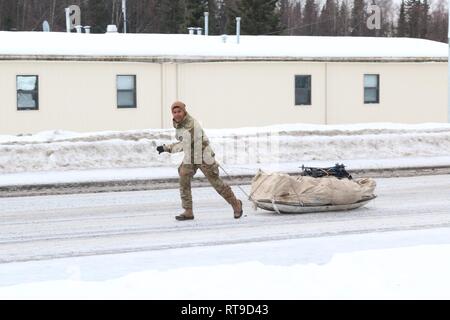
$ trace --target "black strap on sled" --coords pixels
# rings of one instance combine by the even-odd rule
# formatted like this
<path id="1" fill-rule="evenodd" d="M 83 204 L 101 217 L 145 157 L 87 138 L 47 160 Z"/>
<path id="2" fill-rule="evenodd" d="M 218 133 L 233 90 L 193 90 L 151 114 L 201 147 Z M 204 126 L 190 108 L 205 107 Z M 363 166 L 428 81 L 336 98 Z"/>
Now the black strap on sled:
<path id="1" fill-rule="evenodd" d="M 328 176 L 332 176 L 336 177 L 340 179 L 346 178 L 351 180 L 352 176 L 345 170 L 345 166 L 343 164 L 339 164 L 337 163 L 334 167 L 324 168 L 306 167 L 302 164 L 302 170 L 301 175 L 304 176 L 310 176 L 316 178 L 318 178 Z"/>

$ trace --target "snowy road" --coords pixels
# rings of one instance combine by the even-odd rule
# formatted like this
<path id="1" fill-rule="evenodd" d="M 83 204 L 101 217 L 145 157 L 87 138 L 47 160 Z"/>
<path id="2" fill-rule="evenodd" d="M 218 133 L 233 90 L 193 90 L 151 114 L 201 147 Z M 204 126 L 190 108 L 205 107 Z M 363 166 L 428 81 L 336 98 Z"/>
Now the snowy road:
<path id="1" fill-rule="evenodd" d="M 376 179 L 378 185 L 376 190 L 377 198 L 365 207 L 354 211 L 297 215 L 279 215 L 259 210 L 254 212 L 249 201 L 245 205 L 245 218 L 234 220 L 229 206 L 210 188 L 197 188 L 193 190 L 196 220 L 187 222 L 176 222 L 172 216 L 180 212 L 178 190 L 174 189 L 166 190 L 89 194 L 10 198 L 0 198 L 0 263 L 90 255 L 131 252 L 187 247 L 328 236 L 333 235 L 358 234 L 372 232 L 450 227 L 450 175 L 439 175 L 408 178 Z M 241 198 L 245 198 L 238 188 L 233 188 Z"/>

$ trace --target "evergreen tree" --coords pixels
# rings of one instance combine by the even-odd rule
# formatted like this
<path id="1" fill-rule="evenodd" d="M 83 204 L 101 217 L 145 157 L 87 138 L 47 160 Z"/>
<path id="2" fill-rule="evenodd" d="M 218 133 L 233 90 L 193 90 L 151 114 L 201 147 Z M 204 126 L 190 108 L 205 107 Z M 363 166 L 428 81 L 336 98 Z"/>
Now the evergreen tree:
<path id="1" fill-rule="evenodd" d="M 419 0 L 406 0 L 405 7 L 406 12 L 407 30 L 407 35 L 408 37 L 417 38 L 419 37 L 419 30 L 420 10 L 421 12 L 420 7 L 421 5 Z"/>
<path id="2" fill-rule="evenodd" d="M 184 29 L 185 23 L 185 9 L 183 0 L 158 0 L 156 7 L 156 11 L 159 16 L 160 20 L 159 28 L 159 32 L 164 33 L 187 33 Z"/>
<path id="3" fill-rule="evenodd" d="M 227 21 L 228 23 L 227 6 L 225 0 L 216 0 L 217 10 L 216 18 L 217 20 L 218 32 L 219 34 L 223 34 L 227 32 Z"/>
<path id="4" fill-rule="evenodd" d="M 204 12 L 208 12 L 208 0 L 185 0 L 185 17 L 184 22 L 183 29 L 190 27 L 199 27 L 204 28 Z"/>
<path id="5" fill-rule="evenodd" d="M 437 0 L 431 13 L 429 31 L 426 38 L 433 40 L 443 42 L 448 42 L 448 37 L 447 33 L 448 27 L 448 17 L 447 0 Z"/>
<path id="6" fill-rule="evenodd" d="M 366 22 L 366 15 L 364 5 L 364 0 L 354 0 L 353 6 L 351 14 L 351 20 L 350 24 L 351 32 L 351 36 L 361 36 L 365 35 L 367 29 Z"/>
<path id="7" fill-rule="evenodd" d="M 324 36 L 332 36 L 337 34 L 336 25 L 337 15 L 336 4 L 334 0 L 326 0 L 326 2 L 322 8 L 321 13 L 319 19 L 319 26 L 318 24 L 319 31 L 319 35 Z"/>
<path id="8" fill-rule="evenodd" d="M 129 32 L 138 33 L 152 33 L 159 32 L 159 27 L 160 21 L 159 16 L 157 13 L 157 0 L 128 0 L 128 6 L 127 11 L 128 19 L 128 26 Z"/>
<path id="9" fill-rule="evenodd" d="M 16 19 L 17 15 L 17 2 L 14 0 L 4 0 L 1 2 L 0 9 L 0 30 L 5 30 L 9 31 L 12 30 L 17 29 L 17 23 Z"/>
<path id="10" fill-rule="evenodd" d="M 279 12 L 277 9 L 277 0 L 240 0 L 237 4 L 236 14 L 242 18 L 241 23 L 241 33 L 249 35 L 260 35 L 278 32 L 280 27 L 280 19 Z"/>
<path id="11" fill-rule="evenodd" d="M 280 9 L 280 29 L 282 30 L 282 34 L 287 35 L 285 34 L 290 34 L 290 30 L 289 29 L 291 25 L 290 20 L 291 11 L 291 7 L 290 0 L 281 0 L 279 1 Z"/>
<path id="12" fill-rule="evenodd" d="M 208 20 L 208 31 L 210 35 L 217 34 L 220 27 L 218 20 L 219 19 L 216 1 L 212 0 L 185 0 L 185 14 L 184 23 L 182 27 L 185 33 L 188 27 L 201 27 L 203 30 L 203 35 L 205 31 L 204 26 L 205 21 L 204 17 L 204 13 L 207 12 L 209 13 Z"/>
<path id="13" fill-rule="evenodd" d="M 407 34 L 407 25 L 406 20 L 405 5 L 404 0 L 402 0 L 400 7 L 399 14 L 397 30 L 396 36 L 399 37 L 405 37 Z"/>
<path id="14" fill-rule="evenodd" d="M 109 12 L 110 6 L 110 2 L 102 0 L 96 1 L 89 0 L 85 6 L 86 10 L 82 10 L 81 17 L 82 21 L 88 25 L 92 26 L 91 33 L 102 33 L 106 32 L 107 26 L 111 23 L 110 18 Z"/>
<path id="15" fill-rule="evenodd" d="M 315 2 L 315 0 L 306 0 L 305 6 L 303 11 L 302 28 L 302 33 L 300 34 L 307 35 L 316 35 L 317 33 L 317 20 L 318 22 L 317 6 Z"/>
<path id="16" fill-rule="evenodd" d="M 236 17 L 240 16 L 241 14 L 238 9 L 238 5 L 241 0 L 220 0 L 222 3 L 222 7 L 220 11 L 221 13 L 221 24 L 224 28 L 222 33 L 234 34 L 236 31 Z"/>
<path id="17" fill-rule="evenodd" d="M 426 38 L 426 37 L 428 33 L 429 19 L 430 19 L 429 12 L 429 5 L 427 0 L 424 0 L 423 4 L 421 4 L 420 9 L 419 30 L 419 37 L 422 38 Z"/>
<path id="18" fill-rule="evenodd" d="M 302 17 L 302 5 L 300 1 L 297 1 L 293 7 L 292 12 L 292 17 L 291 22 L 292 20 L 292 26 L 289 34 L 292 35 L 299 35 L 303 33 L 301 33 Z"/>
<path id="19" fill-rule="evenodd" d="M 207 8 L 207 12 L 209 12 L 209 31 L 210 35 L 219 34 L 220 27 L 218 9 L 216 0 L 209 0 L 208 3 Z"/>
<path id="20" fill-rule="evenodd" d="M 348 36 L 350 32 L 349 33 L 350 23 L 350 13 L 348 5 L 346 0 L 343 0 L 340 6 L 338 14 L 337 25 L 337 35 L 340 36 Z"/>
<path id="21" fill-rule="evenodd" d="M 209 12 L 209 34 L 235 34 L 237 16 L 242 17 L 241 25 L 243 34 L 325 35 L 356 36 L 392 36 L 425 38 L 447 43 L 447 27 L 448 23 L 447 0 L 433 0 L 432 8 L 429 0 L 399 0 L 400 8 L 394 12 L 393 0 L 343 0 L 191 0 L 127 0 L 128 32 L 147 33 L 187 33 L 186 27 L 191 26 L 204 27 L 204 12 Z M 92 27 L 91 31 L 95 33 L 104 33 L 108 24 L 117 24 L 120 33 L 123 29 L 123 19 L 121 9 L 121 0 L 0 0 L 0 30 L 41 31 L 44 19 L 49 22 L 52 31 L 59 32 L 66 30 L 64 9 L 73 4 L 81 7 L 81 23 Z M 366 24 L 368 16 L 365 5 L 376 1 L 381 11 L 381 25 L 379 29 L 368 29 Z M 324 7 L 318 8 L 319 3 Z"/>

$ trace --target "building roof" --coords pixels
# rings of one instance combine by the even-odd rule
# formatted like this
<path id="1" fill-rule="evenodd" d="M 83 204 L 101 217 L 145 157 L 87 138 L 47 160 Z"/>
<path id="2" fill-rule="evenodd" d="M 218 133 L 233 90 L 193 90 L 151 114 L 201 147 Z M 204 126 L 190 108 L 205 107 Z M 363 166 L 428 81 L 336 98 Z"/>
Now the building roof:
<path id="1" fill-rule="evenodd" d="M 241 36 L 237 45 L 235 35 L 228 35 L 225 42 L 223 36 L 213 36 L 178 34 L 122 34 L 118 33 L 96 34 L 83 34 L 59 32 L 16 32 L 0 31 L 0 59 L 77 60 L 146 61 L 225 61 L 248 60 L 341 61 L 447 61 L 448 53 L 448 44 L 429 40 L 412 38 L 360 37 L 293 36 Z"/>

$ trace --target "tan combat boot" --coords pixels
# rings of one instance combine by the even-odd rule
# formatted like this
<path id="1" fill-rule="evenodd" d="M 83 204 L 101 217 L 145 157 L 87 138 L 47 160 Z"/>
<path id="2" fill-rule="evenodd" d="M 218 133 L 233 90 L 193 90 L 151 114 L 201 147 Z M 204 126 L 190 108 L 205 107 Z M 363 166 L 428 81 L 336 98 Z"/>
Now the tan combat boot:
<path id="1" fill-rule="evenodd" d="M 234 211 L 234 218 L 237 219 L 238 219 L 242 216 L 243 212 L 242 205 L 242 201 L 238 199 L 234 199 L 236 200 L 232 203 L 232 207 Z"/>
<path id="2" fill-rule="evenodd" d="M 185 211 L 179 215 L 175 216 L 176 220 L 182 221 L 187 220 L 192 220 L 194 219 L 193 210 L 191 209 L 185 209 Z"/>

